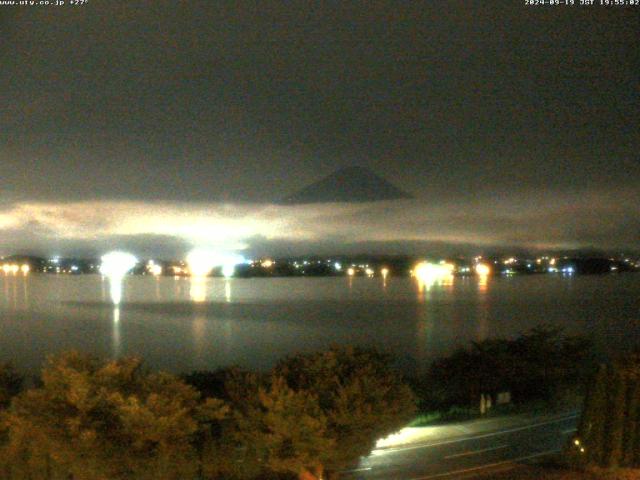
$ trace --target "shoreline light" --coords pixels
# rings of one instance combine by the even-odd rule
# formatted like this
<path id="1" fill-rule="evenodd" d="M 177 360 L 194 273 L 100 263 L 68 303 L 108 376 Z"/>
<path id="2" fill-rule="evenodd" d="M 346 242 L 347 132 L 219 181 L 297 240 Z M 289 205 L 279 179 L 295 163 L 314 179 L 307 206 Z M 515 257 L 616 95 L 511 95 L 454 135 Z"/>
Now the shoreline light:
<path id="1" fill-rule="evenodd" d="M 133 269 L 138 262 L 137 258 L 133 255 L 126 252 L 118 251 L 113 251 L 101 257 L 101 265 L 99 269 L 100 273 L 108 277 L 122 277 L 128 273 L 132 269 Z"/>
<path id="2" fill-rule="evenodd" d="M 415 266 L 413 271 L 415 277 L 422 281 L 429 281 L 441 277 L 446 277 L 452 275 L 455 267 L 452 264 L 443 262 L 436 264 L 428 262 L 420 262 Z"/>
<path id="3" fill-rule="evenodd" d="M 161 265 L 157 264 L 153 260 L 149 260 L 146 267 L 147 271 L 151 274 L 155 276 L 159 276 L 162 275 L 163 271 L 163 267 Z"/>
<path id="4" fill-rule="evenodd" d="M 191 251 L 187 256 L 187 262 L 191 276 L 208 276 L 214 268 L 221 267 L 222 274 L 227 278 L 233 276 L 235 272 L 236 265 L 240 264 L 247 263 L 246 259 L 240 255 L 234 254 L 222 253 L 211 250 L 196 248 Z"/>
<path id="5" fill-rule="evenodd" d="M 424 261 L 417 264 L 412 271 L 413 275 L 417 280 L 420 291 L 426 290 L 428 291 L 434 284 L 450 285 L 453 280 L 454 265 L 443 261 L 437 264 Z"/>
<path id="6" fill-rule="evenodd" d="M 208 276 L 211 271 L 216 265 L 216 253 L 200 249 L 193 249 L 187 256 L 186 261 L 191 275 L 198 277 Z"/>
<path id="7" fill-rule="evenodd" d="M 101 257 L 101 265 L 99 269 L 100 273 L 109 279 L 111 300 L 115 306 L 120 304 L 122 297 L 122 281 L 124 277 L 129 271 L 135 267 L 138 262 L 136 257 L 126 252 L 118 251 L 113 251 Z"/>
<path id="8" fill-rule="evenodd" d="M 2 271 L 6 274 L 17 274 L 20 270 L 21 272 L 21 268 L 19 265 L 15 264 L 3 264 L 2 267 Z M 28 273 L 23 270 L 22 269 L 23 273 Z M 23 267 L 25 266 L 24 264 Z"/>
<path id="9" fill-rule="evenodd" d="M 491 272 L 491 267 L 488 265 L 483 263 L 480 263 L 476 264 L 475 269 L 476 273 L 480 276 L 488 276 Z"/>

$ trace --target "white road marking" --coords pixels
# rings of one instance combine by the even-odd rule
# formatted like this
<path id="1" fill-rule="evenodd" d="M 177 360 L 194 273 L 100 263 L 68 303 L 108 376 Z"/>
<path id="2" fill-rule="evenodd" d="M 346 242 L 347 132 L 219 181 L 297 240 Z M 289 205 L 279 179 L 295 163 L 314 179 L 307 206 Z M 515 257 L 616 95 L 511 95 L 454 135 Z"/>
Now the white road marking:
<path id="1" fill-rule="evenodd" d="M 373 450 L 371 453 L 375 455 L 380 455 L 402 451 L 427 448 L 455 443 L 496 436 L 514 432 L 521 431 L 568 420 L 577 417 L 579 414 L 572 414 L 572 415 L 552 420 L 499 431 L 490 433 L 467 437 L 456 439 L 433 443 L 409 446 L 405 447 L 393 447 Z"/>
<path id="2" fill-rule="evenodd" d="M 509 446 L 507 445 L 502 445 L 494 447 L 479 450 L 460 453 L 447 456 L 443 457 L 446 459 L 456 458 L 460 457 L 473 455 L 487 452 L 506 448 Z"/>
<path id="3" fill-rule="evenodd" d="M 576 427 L 571 429 L 563 430 L 561 433 L 566 435 L 567 434 L 573 433 L 577 431 Z"/>
<path id="4" fill-rule="evenodd" d="M 470 468 L 458 470 L 420 477 L 411 478 L 410 480 L 427 480 L 463 474 L 485 469 L 506 465 L 510 463 L 523 461 L 556 453 L 560 450 L 555 449 L 517 458 Z"/>

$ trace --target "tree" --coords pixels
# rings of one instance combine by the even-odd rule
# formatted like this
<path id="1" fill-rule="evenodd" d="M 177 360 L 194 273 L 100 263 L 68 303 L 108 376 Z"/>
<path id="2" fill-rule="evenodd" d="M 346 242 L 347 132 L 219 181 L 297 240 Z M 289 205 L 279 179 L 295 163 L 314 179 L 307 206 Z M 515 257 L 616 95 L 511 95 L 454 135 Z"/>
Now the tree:
<path id="1" fill-rule="evenodd" d="M 626 414 L 629 424 L 625 431 L 625 435 L 623 441 L 623 464 L 628 465 L 640 464 L 640 381 L 634 381 L 627 390 L 627 410 Z"/>
<path id="2" fill-rule="evenodd" d="M 470 348 L 461 348 L 449 356 L 438 360 L 433 363 L 425 379 L 420 382 L 420 393 L 424 409 L 447 409 L 455 405 L 471 407 L 476 405 L 482 394 L 489 394 L 493 396 L 502 391 L 510 391 L 515 402 L 523 402 L 538 399 L 554 403 L 559 399 L 564 391 L 581 385 L 592 373 L 595 365 L 591 342 L 582 337 L 564 335 L 561 329 L 541 325 L 512 340 L 496 339 L 473 342 Z"/>
<path id="3" fill-rule="evenodd" d="M 16 372 L 12 364 L 8 363 L 0 363 L 0 410 L 7 408 L 11 401 L 11 399 L 19 393 L 21 389 L 23 381 L 23 377 Z"/>
<path id="4" fill-rule="evenodd" d="M 224 419 L 216 424 L 216 428 L 209 431 L 203 444 L 202 459 L 202 474 L 203 478 L 253 479 L 266 472 L 265 460 L 267 455 L 265 443 L 257 441 L 255 434 L 257 426 L 263 413 L 259 399 L 259 391 L 268 384 L 264 376 L 235 367 L 231 367 L 213 371 L 198 371 L 184 376 L 186 381 L 197 388 L 205 398 L 221 398 L 231 409 Z"/>
<path id="5" fill-rule="evenodd" d="M 388 357 L 372 350 L 348 348 L 334 348 L 325 352 L 297 355 L 281 361 L 268 375 L 258 375 L 235 368 L 210 373 L 200 372 L 186 377 L 204 391 L 220 395 L 231 407 L 231 413 L 222 424 L 218 452 L 222 452 L 212 463 L 218 463 L 217 474 L 225 478 L 255 478 L 261 475 L 271 478 L 279 474 L 292 474 L 301 479 L 310 480 L 325 478 L 324 472 L 335 477 L 340 469 L 372 451 L 376 440 L 398 430 L 411 419 L 415 410 L 415 401 L 412 393 L 390 367 Z"/>
<path id="6" fill-rule="evenodd" d="M 320 460 L 323 452 L 333 449 L 333 443 L 326 436 L 326 422 L 315 397 L 309 392 L 292 390 L 281 377 L 257 374 L 233 367 L 212 372 L 195 372 L 184 377 L 206 394 L 221 396 L 231 407 L 231 412 L 221 424 L 220 431 L 211 439 L 214 453 L 204 456 L 204 478 L 246 479 L 267 478 L 271 479 L 279 475 L 294 475 L 304 479 L 319 473 L 322 464 Z"/>
<path id="7" fill-rule="evenodd" d="M 623 440 L 627 428 L 625 428 L 625 416 L 627 408 L 626 397 L 627 386 L 628 382 L 623 372 L 614 370 L 609 381 L 608 409 L 606 427 L 606 437 L 604 440 L 604 455 L 602 461 L 603 464 L 609 467 L 619 467 L 622 460 L 623 452 Z"/>
<path id="8" fill-rule="evenodd" d="M 221 401 L 212 398 L 201 403 L 197 391 L 171 375 L 164 373 L 150 374 L 143 370 L 138 359 L 132 358 L 104 363 L 92 356 L 71 352 L 49 358 L 42 372 L 43 387 L 27 391 L 15 398 L 6 416 L 9 441 L 4 453 L 12 461 L 12 475 L 46 479 L 65 478 L 80 480 L 107 479 L 173 479 L 194 477 L 198 466 L 194 442 L 199 431 L 226 414 L 226 408 Z"/>
<path id="9" fill-rule="evenodd" d="M 377 440 L 397 431 L 409 421 L 415 412 L 415 399 L 411 390 L 390 367 L 389 357 L 373 350 L 348 347 L 335 347 L 325 352 L 295 355 L 281 362 L 274 368 L 274 375 L 285 379 L 288 386 L 295 392 L 306 392 L 316 398 L 320 411 L 326 420 L 326 437 L 336 446 L 322 453 L 322 469 L 326 469 L 335 477 L 338 472 L 372 450 Z"/>
<path id="10" fill-rule="evenodd" d="M 585 403 L 579 425 L 577 439 L 578 443 L 571 444 L 575 447 L 573 450 L 580 461 L 583 458 L 589 458 L 593 461 L 599 463 L 605 454 L 603 450 L 606 422 L 606 418 L 603 414 L 607 406 L 608 380 L 608 370 L 605 365 L 601 365 L 593 379 L 587 395 L 585 399 Z M 584 450 L 588 447 L 588 451 Z"/>
<path id="11" fill-rule="evenodd" d="M 604 467 L 640 467 L 640 414 L 638 410 L 640 402 L 640 356 L 636 353 L 619 359 L 608 366 L 601 366 L 593 380 L 586 398 L 577 434 L 570 445 L 568 453 L 573 460 L 585 464 L 592 464 Z"/>
<path id="12" fill-rule="evenodd" d="M 327 420 L 320 408 L 317 397 L 308 391 L 303 390 L 293 391 L 282 377 L 273 377 L 267 388 L 260 388 L 258 394 L 261 413 L 255 418 L 254 439 L 257 445 L 263 445 L 265 465 L 269 470 L 279 473 L 295 473 L 301 480 L 321 478 L 324 467 L 324 462 L 330 452 L 335 450 L 334 440 L 327 435 Z"/>

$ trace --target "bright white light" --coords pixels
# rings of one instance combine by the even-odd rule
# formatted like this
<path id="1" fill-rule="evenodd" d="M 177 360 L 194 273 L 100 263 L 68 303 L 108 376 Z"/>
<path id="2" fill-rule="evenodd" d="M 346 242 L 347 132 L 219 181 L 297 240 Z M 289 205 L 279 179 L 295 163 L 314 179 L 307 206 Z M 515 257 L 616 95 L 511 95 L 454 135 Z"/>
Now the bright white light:
<path id="1" fill-rule="evenodd" d="M 27 274 L 28 274 L 30 270 L 30 266 L 27 264 L 23 264 L 21 267 L 21 272 L 26 275 Z"/>
<path id="2" fill-rule="evenodd" d="M 366 275 L 369 276 L 373 276 L 374 274 L 374 270 L 370 268 L 367 268 L 365 271 Z"/>
<path id="3" fill-rule="evenodd" d="M 383 278 L 385 278 L 387 277 L 389 273 L 389 269 L 385 267 L 381 269 L 381 274 Z"/>
<path id="4" fill-rule="evenodd" d="M 216 265 L 218 261 L 216 252 L 199 249 L 194 249 L 188 254 L 186 259 L 191 275 L 196 276 L 207 276 Z"/>
<path id="5" fill-rule="evenodd" d="M 136 257 L 128 253 L 119 251 L 115 251 L 104 255 L 101 259 L 100 273 L 108 277 L 110 286 L 110 295 L 114 305 L 119 305 L 122 298 L 122 281 L 124 276 L 136 265 L 138 261 Z"/>
<path id="6" fill-rule="evenodd" d="M 336 271 L 340 271 L 342 270 L 342 266 L 341 263 L 337 262 L 335 262 L 334 265 L 334 267 Z"/>
<path id="7" fill-rule="evenodd" d="M 127 274 L 130 270 L 134 268 L 138 261 L 136 257 L 129 253 L 118 251 L 113 251 L 101 257 L 102 262 L 99 270 L 101 274 L 111 278 L 122 277 Z"/>
<path id="8" fill-rule="evenodd" d="M 122 283 L 123 277 L 119 276 L 117 277 L 109 277 L 110 295 L 113 304 L 117 306 L 121 303 L 122 297 Z"/>
<path id="9" fill-rule="evenodd" d="M 427 262 L 421 262 L 414 267 L 414 275 L 422 282 L 429 283 L 434 279 L 445 276 L 450 276 L 454 270 L 454 266 L 452 264 L 446 263 L 435 264 Z"/>
<path id="10" fill-rule="evenodd" d="M 222 273 L 225 278 L 228 278 L 233 276 L 235 272 L 235 263 L 228 263 L 222 266 Z"/>
<path id="11" fill-rule="evenodd" d="M 225 281 L 225 298 L 226 302 L 230 302 L 231 300 L 231 286 L 229 280 Z"/>
<path id="12" fill-rule="evenodd" d="M 158 276 L 162 275 L 163 269 L 161 265 L 155 263 L 153 260 L 149 260 L 147 264 L 147 271 L 153 275 Z"/>
<path id="13" fill-rule="evenodd" d="M 207 278 L 203 276 L 195 276 L 190 279 L 190 297 L 193 302 L 200 303 L 206 301 L 207 287 Z"/>
<path id="14" fill-rule="evenodd" d="M 261 266 L 264 268 L 268 268 L 272 267 L 275 262 L 273 260 L 269 259 L 266 259 L 261 262 Z"/>
<path id="15" fill-rule="evenodd" d="M 421 291 L 425 289 L 428 291 L 432 286 L 438 283 L 443 284 L 450 284 L 453 280 L 453 275 L 454 266 L 451 264 L 443 261 L 437 264 L 426 262 L 421 262 L 416 265 L 413 270 L 413 274 L 416 278 Z"/>
<path id="16" fill-rule="evenodd" d="M 203 249 L 194 249 L 187 255 L 187 260 L 191 274 L 195 276 L 205 276 L 209 274 L 213 268 L 221 266 L 223 275 L 227 277 L 233 276 L 236 265 L 240 264 L 247 263 L 246 259 L 240 255 L 235 254 L 221 253 L 216 251 Z"/>
<path id="17" fill-rule="evenodd" d="M 491 270 L 491 269 L 487 264 L 479 263 L 478 263 L 475 268 L 477 274 L 481 276 L 486 276 L 490 274 Z"/>
<path id="18" fill-rule="evenodd" d="M 355 274 L 355 269 L 351 267 L 349 269 L 348 267 L 347 274 L 350 276 L 354 276 Z"/>

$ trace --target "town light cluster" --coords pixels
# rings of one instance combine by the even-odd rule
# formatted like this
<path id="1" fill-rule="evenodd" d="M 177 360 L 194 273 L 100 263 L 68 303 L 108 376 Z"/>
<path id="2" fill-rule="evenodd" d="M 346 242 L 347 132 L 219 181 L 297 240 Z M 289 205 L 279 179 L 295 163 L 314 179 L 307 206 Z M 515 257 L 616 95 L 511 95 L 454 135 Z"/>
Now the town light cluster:
<path id="1" fill-rule="evenodd" d="M 138 261 L 136 257 L 128 253 L 120 251 L 113 251 L 101 257 L 101 261 L 100 272 L 101 274 L 111 278 L 122 277 L 127 274 L 130 270 L 134 268 Z"/>
<path id="2" fill-rule="evenodd" d="M 415 266 L 413 272 L 415 277 L 428 284 L 432 280 L 453 275 L 455 268 L 453 264 L 443 262 L 439 263 L 421 262 Z"/>
<path id="3" fill-rule="evenodd" d="M 31 268 L 28 264 L 21 264 L 23 265 L 4 263 L 1 268 L 4 274 L 17 274 L 20 272 L 25 275 L 28 274 Z"/>
<path id="4" fill-rule="evenodd" d="M 236 265 L 246 263 L 246 259 L 240 255 L 225 253 L 221 253 L 217 251 L 197 248 L 191 251 L 187 256 L 187 262 L 191 276 L 201 277 L 209 275 L 214 268 L 218 267 L 222 267 L 222 274 L 226 277 L 232 277 L 235 271 Z"/>
<path id="5" fill-rule="evenodd" d="M 491 267 L 488 265 L 484 263 L 480 263 L 476 264 L 475 269 L 476 273 L 481 276 L 486 276 L 490 274 L 491 272 Z"/>

